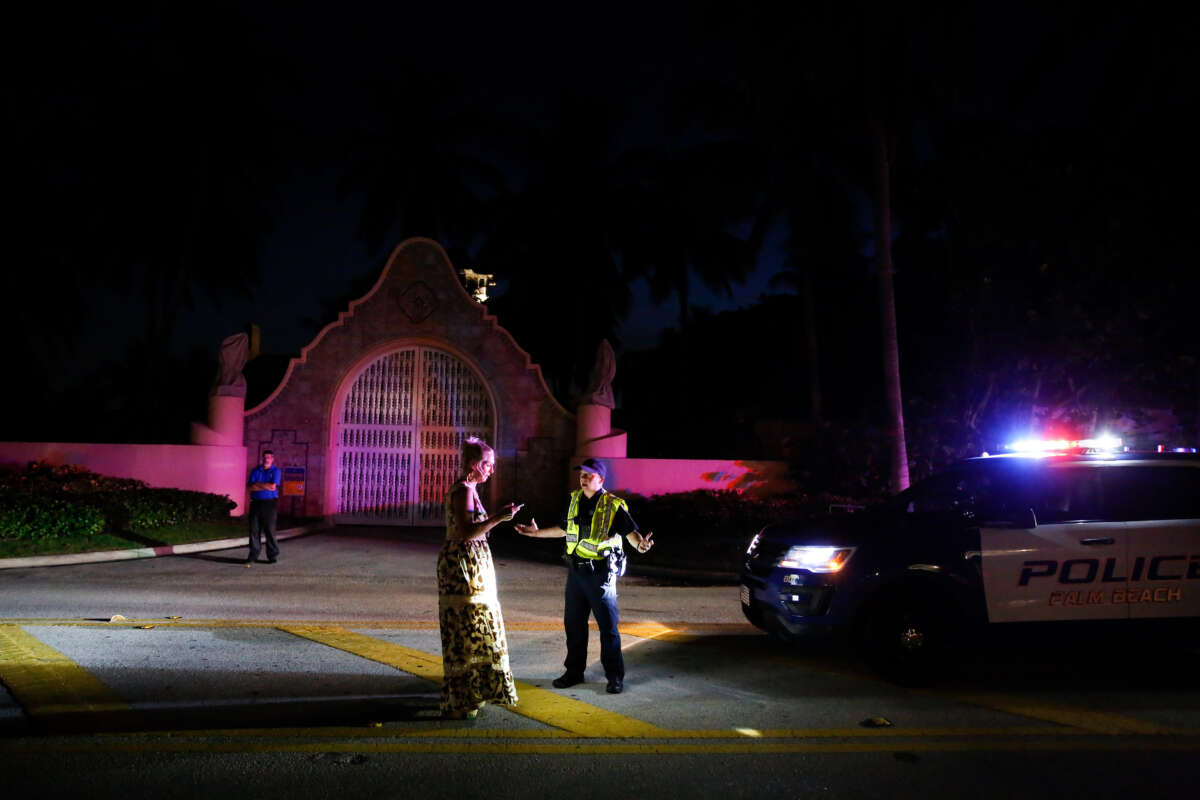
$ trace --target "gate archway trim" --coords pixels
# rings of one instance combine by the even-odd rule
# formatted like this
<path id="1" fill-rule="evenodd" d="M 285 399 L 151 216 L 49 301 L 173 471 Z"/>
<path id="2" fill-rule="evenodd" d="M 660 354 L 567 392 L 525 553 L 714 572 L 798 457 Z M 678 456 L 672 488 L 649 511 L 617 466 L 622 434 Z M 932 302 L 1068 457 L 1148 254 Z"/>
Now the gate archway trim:
<path id="1" fill-rule="evenodd" d="M 493 448 L 499 449 L 503 424 L 495 390 L 473 357 L 452 344 L 440 339 L 413 337 L 407 337 L 379 344 L 365 352 L 345 370 L 326 410 L 329 437 L 325 487 L 326 507 L 338 513 L 341 476 L 340 459 L 345 446 L 341 440 L 343 425 L 341 420 L 347 401 L 358 382 L 371 367 L 390 355 L 411 351 L 415 353 L 436 352 L 451 357 L 467 369 L 482 390 L 488 404 L 490 426 L 483 430 L 471 431 L 477 434 L 481 433 Z M 427 452 L 418 438 L 425 426 L 414 414 L 412 452 L 415 458 Z M 409 465 L 410 476 L 425 471 L 414 463 Z M 432 524 L 431 520 L 417 517 L 409 524 Z M 492 480 L 491 492 L 500 491 L 501 480 Z M 453 460 L 457 465 L 457 450 Z"/>

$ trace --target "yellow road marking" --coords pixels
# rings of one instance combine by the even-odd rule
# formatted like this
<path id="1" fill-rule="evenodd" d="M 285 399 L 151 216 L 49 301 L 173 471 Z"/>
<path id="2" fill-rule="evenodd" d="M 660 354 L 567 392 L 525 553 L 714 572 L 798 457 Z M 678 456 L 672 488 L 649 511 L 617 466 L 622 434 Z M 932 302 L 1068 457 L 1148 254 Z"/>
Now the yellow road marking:
<path id="1" fill-rule="evenodd" d="M 100 619 L 56 618 L 0 618 L 0 624 L 53 626 L 104 627 L 133 627 L 151 624 L 161 627 L 196 628 L 245 627 L 251 628 L 308 627 L 340 627 L 362 629 L 409 630 L 437 630 L 440 624 L 435 620 L 261 620 L 187 619 L 164 617 L 132 618 L 115 622 Z M 714 634 L 734 634 L 759 635 L 748 623 L 631 622 L 619 624 L 620 632 L 625 635 L 675 642 L 691 641 L 701 635 Z M 562 631 L 562 621 L 510 621 L 505 619 L 506 630 L 529 632 Z M 592 621 L 589 628 L 596 630 L 596 623 Z"/>
<path id="2" fill-rule="evenodd" d="M 517 686 L 519 705 L 509 708 L 513 712 L 550 726 L 582 736 L 601 738 L 655 737 L 664 733 L 665 729 L 518 681 Z M 280 630 L 382 663 L 439 684 L 443 678 L 441 657 L 337 627 L 278 626 Z"/>
<path id="3" fill-rule="evenodd" d="M 371 753 L 572 755 L 723 754 L 776 754 L 924 752 L 1128 751 L 1129 741 L 1117 739 L 961 741 L 943 740 L 892 742 L 744 742 L 720 744 L 607 743 L 581 740 L 573 743 L 526 743 L 490 742 L 468 743 L 434 742 L 289 742 L 181 740 L 162 738 L 146 741 L 123 741 L 88 739 L 0 740 L 0 752 L 14 754 L 145 752 L 298 753 Z M 1200 741 L 1180 741 L 1153 738 L 1137 742 L 1138 751 L 1200 751 Z"/>
<path id="4" fill-rule="evenodd" d="M 1073 737 L 1093 735 L 1090 731 L 1048 725 L 1004 728 L 966 727 L 891 729 L 840 728 L 823 729 L 667 729 L 646 738 L 664 740 L 720 740 L 753 741 L 779 739 L 899 739 L 948 737 L 971 738 L 996 738 L 1036 736 Z M 405 724 L 377 728 L 359 727 L 288 728 L 254 728 L 164 731 L 158 734 L 172 737 L 282 739 L 302 738 L 405 739 L 447 738 L 456 739 L 553 739 L 580 738 L 575 734 L 559 729 L 490 729 L 473 726 L 457 728 L 441 728 Z M 1199 731 L 1180 735 L 1200 736 Z M 123 733 L 109 736 L 127 736 Z"/>
<path id="5" fill-rule="evenodd" d="M 1080 729 L 1088 732 L 1113 735 L 1125 734 L 1158 735 L 1182 733 L 1179 729 L 1114 713 L 1091 711 L 1072 707 L 1057 703 L 1045 703 L 1026 698 L 1020 698 L 999 694 L 986 693 L 953 696 L 959 700 L 969 704 Z"/>
<path id="6" fill-rule="evenodd" d="M 60 652 L 44 644 L 15 625 L 0 625 L 0 679 L 29 716 L 39 721 L 66 715 L 130 712 L 130 707 L 107 686 Z"/>
<path id="7" fill-rule="evenodd" d="M 0 624 L 0 677 L 35 723 L 71 715 L 106 713 L 125 717 L 123 729 L 134 723 L 132 709 L 104 684 L 56 650 L 45 645 L 10 621 Z M 528 737 L 573 735 L 602 738 L 707 739 L 740 738 L 885 737 L 899 735 L 894 729 L 848 729 L 767 731 L 739 734 L 723 730 L 671 731 L 611 712 L 519 681 L 520 706 L 510 710 L 560 730 L 543 732 L 512 732 L 496 735 Z M 902 734 L 912 736 L 1029 735 L 1037 731 L 1056 734 L 1079 733 L 1194 736 L 1196 732 L 1106 712 L 1099 712 L 995 693 L 949 695 L 927 691 L 930 695 L 1055 724 L 1051 729 L 1032 728 L 976 729 L 919 729 Z M 21 624 L 137 627 L 151 621 L 162 627 L 201 628 L 238 627 L 273 627 L 383 663 L 439 684 L 442 680 L 440 657 L 356 633 L 328 623 L 290 623 L 226 620 L 175 620 L 165 617 L 121 621 L 28 619 Z M 677 643 L 691 641 L 707 633 L 735 633 L 748 627 L 742 624 L 711 624 L 636 622 L 621 625 L 622 633 L 647 641 L 659 640 Z M 354 621 L 344 623 L 357 628 L 396 630 L 432 630 L 438 627 L 437 621 Z M 480 737 L 483 731 L 448 729 L 406 733 L 413 736 Z M 561 630 L 561 622 L 518 622 L 507 625 L 510 630 L 537 631 Z"/>
<path id="8" fill-rule="evenodd" d="M 675 643 L 685 643 L 695 640 L 700 632 L 691 626 L 672 627 L 656 622 L 645 622 L 641 623 L 629 623 L 619 625 L 620 634 L 638 637 L 644 641 L 653 640 L 660 640 Z"/>

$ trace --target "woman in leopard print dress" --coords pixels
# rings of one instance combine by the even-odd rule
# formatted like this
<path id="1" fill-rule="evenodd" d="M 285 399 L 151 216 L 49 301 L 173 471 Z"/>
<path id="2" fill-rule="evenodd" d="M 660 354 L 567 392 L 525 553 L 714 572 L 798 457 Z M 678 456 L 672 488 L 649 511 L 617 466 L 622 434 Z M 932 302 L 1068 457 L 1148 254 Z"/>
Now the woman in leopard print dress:
<path id="1" fill-rule="evenodd" d="M 461 455 L 466 475 L 449 490 L 445 498 L 446 540 L 438 556 L 439 615 L 444 671 L 441 706 L 443 716 L 453 719 L 474 718 L 485 701 L 514 706 L 518 701 L 514 679 L 510 668 L 506 637 L 497 591 L 495 570 L 487 538 L 494 525 L 511 520 L 520 506 L 507 505 L 496 515 L 488 517 L 475 487 L 489 478 L 494 468 L 494 451 L 481 440 L 471 437 L 464 441 Z"/>

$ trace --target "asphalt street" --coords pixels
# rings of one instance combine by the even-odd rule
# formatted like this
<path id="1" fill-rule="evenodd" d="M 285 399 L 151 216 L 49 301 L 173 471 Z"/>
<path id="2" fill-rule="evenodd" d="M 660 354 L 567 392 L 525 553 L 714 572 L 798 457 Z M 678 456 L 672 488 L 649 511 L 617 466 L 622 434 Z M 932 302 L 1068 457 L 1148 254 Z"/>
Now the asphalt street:
<path id="1" fill-rule="evenodd" d="M 140 560 L 0 571 L 0 760 L 7 788 L 35 796 L 147 796 L 323 797 L 361 791 L 372 796 L 487 797 L 619 797 L 650 792 L 709 797 L 846 796 L 1119 797 L 1134 791 L 1158 797 L 1195 797 L 1193 765 L 1200 747 L 1200 697 L 1194 648 L 1157 653 L 984 653 L 939 684 L 918 690 L 879 680 L 842 647 L 784 647 L 742 620 L 737 586 L 636 576 L 623 579 L 620 591 L 628 691 L 608 696 L 595 651 L 586 683 L 562 692 L 549 685 L 562 669 L 562 566 L 523 557 L 497 542 L 500 593 L 521 702 L 514 708 L 487 707 L 477 721 L 445 722 L 436 713 L 441 668 L 434 572 L 439 530 L 342 528 L 285 541 L 279 564 L 243 565 L 244 549 Z"/>

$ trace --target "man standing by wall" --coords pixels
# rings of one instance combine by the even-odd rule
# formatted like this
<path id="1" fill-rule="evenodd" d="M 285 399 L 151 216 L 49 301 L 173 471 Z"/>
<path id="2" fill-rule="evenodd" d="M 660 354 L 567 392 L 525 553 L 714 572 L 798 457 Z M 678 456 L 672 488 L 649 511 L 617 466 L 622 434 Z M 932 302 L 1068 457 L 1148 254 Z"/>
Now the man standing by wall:
<path id="1" fill-rule="evenodd" d="M 514 526 L 519 534 L 539 538 L 565 537 L 568 572 L 565 594 L 564 624 L 567 643 L 566 672 L 551 683 L 557 688 L 566 688 L 583 682 L 587 657 L 589 613 L 595 616 L 600 632 L 602 665 L 607 679 L 606 692 L 616 694 L 623 691 L 625 675 L 618 628 L 617 579 L 623 570 L 622 535 L 642 554 L 652 547 L 652 533 L 640 534 L 624 500 L 602 489 L 607 471 L 606 464 L 589 457 L 580 464 L 580 489 L 571 493 L 567 508 L 558 526 L 539 529 L 535 521 Z"/>
<path id="2" fill-rule="evenodd" d="M 250 495 L 249 522 L 249 553 L 246 563 L 247 567 L 257 561 L 261 546 L 261 538 L 265 533 L 266 545 L 267 563 L 276 563 L 279 551 L 275 536 L 278 492 L 282 479 L 281 471 L 274 463 L 274 456 L 272 450 L 263 450 L 260 465 L 251 471 L 248 481 L 248 487 Z"/>

